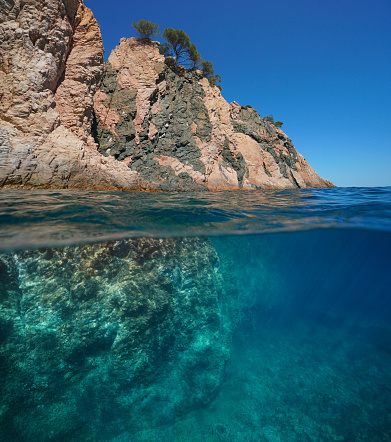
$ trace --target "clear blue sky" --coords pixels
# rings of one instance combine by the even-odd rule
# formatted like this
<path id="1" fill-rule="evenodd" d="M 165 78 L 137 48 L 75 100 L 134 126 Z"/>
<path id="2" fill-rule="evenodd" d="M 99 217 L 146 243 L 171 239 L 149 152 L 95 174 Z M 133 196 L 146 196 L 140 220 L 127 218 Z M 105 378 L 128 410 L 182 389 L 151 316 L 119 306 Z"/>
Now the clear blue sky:
<path id="1" fill-rule="evenodd" d="M 145 2 L 118 0 L 109 4 L 106 0 L 85 0 L 85 4 L 92 9 L 101 27 L 107 57 L 122 37 L 135 36 L 131 23 L 142 18 L 159 24 L 161 30 L 167 27 L 183 29 L 197 46 L 202 57 L 214 63 L 216 73 L 222 75 L 223 97 L 230 102 L 234 100 L 243 105 L 251 105 L 263 116 L 273 114 L 276 120 L 284 121 L 283 128 L 294 144 L 320 175 L 340 186 L 391 186 L 391 0 L 281 0 L 277 2 L 260 0 L 224 1 L 199 0 L 194 2 L 168 0 L 164 1 L 150 0 Z"/>

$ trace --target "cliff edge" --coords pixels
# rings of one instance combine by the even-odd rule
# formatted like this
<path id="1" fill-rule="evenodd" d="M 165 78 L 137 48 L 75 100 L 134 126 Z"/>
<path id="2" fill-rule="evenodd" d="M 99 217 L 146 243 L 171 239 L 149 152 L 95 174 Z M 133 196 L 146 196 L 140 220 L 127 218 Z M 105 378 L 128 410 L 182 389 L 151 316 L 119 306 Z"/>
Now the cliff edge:
<path id="1" fill-rule="evenodd" d="M 118 189 L 138 186 L 137 175 L 122 163 L 102 157 L 97 151 L 96 145 L 90 134 L 93 117 L 93 97 L 104 70 L 104 52 L 100 29 L 91 11 L 79 0 L 33 0 L 26 2 L 19 0 L 0 0 L 0 186 L 25 186 L 56 188 Z"/>
<path id="2" fill-rule="evenodd" d="M 112 52 L 105 67 L 103 56 L 104 51 L 99 27 L 90 10 L 79 0 L 32 0 L 27 3 L 17 0 L 0 0 L 0 186 L 19 186 L 135 190 L 223 190 L 267 188 L 333 187 L 332 183 L 321 178 L 298 152 L 284 132 L 262 119 L 254 109 L 225 101 L 217 87 L 210 84 L 200 71 L 180 71 L 178 75 L 166 63 L 158 48 L 158 43 L 135 39 L 123 39 Z"/>

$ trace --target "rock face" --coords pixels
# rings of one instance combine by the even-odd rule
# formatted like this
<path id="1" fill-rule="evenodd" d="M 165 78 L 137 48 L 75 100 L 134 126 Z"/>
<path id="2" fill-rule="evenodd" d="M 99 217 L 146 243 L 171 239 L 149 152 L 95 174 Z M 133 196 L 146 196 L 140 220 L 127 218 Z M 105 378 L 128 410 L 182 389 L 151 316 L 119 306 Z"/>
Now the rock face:
<path id="1" fill-rule="evenodd" d="M 327 187 L 332 186 L 330 182 L 319 177 L 294 147 L 291 141 L 282 131 L 260 117 L 252 107 L 243 108 L 236 103 L 228 104 L 221 95 L 219 89 L 202 76 L 201 72 L 183 70 L 177 74 L 165 63 L 165 58 L 158 52 L 158 43 L 131 38 L 122 40 L 110 55 L 100 87 L 95 96 L 95 107 L 96 119 L 94 130 L 99 152 L 126 164 L 154 187 L 163 190 L 197 190 L 206 189 L 215 190 L 230 189 Z"/>
<path id="2" fill-rule="evenodd" d="M 0 440 L 95 440 L 110 440 L 123 431 L 137 431 L 139 426 L 168 424 L 175 416 L 207 401 L 220 383 L 223 369 L 229 354 L 233 312 L 230 296 L 222 293 L 222 283 L 217 254 L 207 239 L 190 238 L 158 240 L 138 239 L 83 246 L 22 252 L 0 256 L 0 429 Z"/>
<path id="3" fill-rule="evenodd" d="M 137 187 L 137 175 L 124 165 L 101 156 L 97 151 L 94 141 L 90 134 L 93 115 L 93 97 L 104 69 L 103 46 L 99 27 L 91 11 L 78 0 L 33 0 L 26 2 L 19 0 L 0 0 L 0 185 L 25 185 L 60 188 L 65 187 L 120 188 L 132 185 Z"/>
<path id="4" fill-rule="evenodd" d="M 250 108 L 244 109 L 235 103 L 229 105 L 222 97 L 219 91 L 197 72 L 181 71 L 179 76 L 167 66 L 157 47 L 158 43 L 134 39 L 122 39 L 120 44 L 111 54 L 105 70 L 100 29 L 90 10 L 79 0 L 0 0 L 0 186 L 22 186 L 141 190 L 201 190 L 302 187 L 327 187 L 333 184 L 320 178 L 296 150 L 283 132 L 260 118 L 256 111 Z"/>

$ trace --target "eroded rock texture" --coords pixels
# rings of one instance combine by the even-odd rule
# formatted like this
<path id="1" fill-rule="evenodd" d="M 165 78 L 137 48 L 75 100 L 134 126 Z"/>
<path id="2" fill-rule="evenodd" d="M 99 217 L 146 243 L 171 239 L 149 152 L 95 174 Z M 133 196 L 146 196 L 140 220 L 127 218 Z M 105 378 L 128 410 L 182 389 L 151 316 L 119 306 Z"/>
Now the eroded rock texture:
<path id="1" fill-rule="evenodd" d="M 208 401 L 220 382 L 223 368 L 228 356 L 234 310 L 233 295 L 224 294 L 217 254 L 207 239 L 190 238 L 161 240 L 139 239 L 84 246 L 23 252 L 0 256 L 0 440 L 108 440 L 125 431 L 132 433 L 140 427 L 166 425 L 183 412 Z"/>
<path id="2" fill-rule="evenodd" d="M 164 190 L 197 190 L 206 189 L 215 190 L 228 189 L 329 187 L 332 183 L 319 177 L 294 147 L 290 139 L 279 129 L 262 119 L 254 109 L 249 107 L 244 108 L 236 103 L 228 104 L 221 95 L 219 89 L 208 82 L 199 71 L 182 71 L 178 75 L 165 64 L 165 60 L 158 50 L 158 43 L 131 38 L 122 40 L 110 55 L 102 82 L 95 96 L 95 136 L 102 154 L 126 164 L 154 187 Z"/>
<path id="3" fill-rule="evenodd" d="M 112 51 L 105 70 L 100 29 L 90 10 L 79 0 L 0 0 L 0 186 L 34 186 L 38 187 L 140 190 L 203 190 L 302 187 L 327 187 L 333 184 L 320 178 L 296 150 L 283 132 L 261 119 L 255 110 L 242 108 L 235 103 L 229 105 L 222 97 L 217 87 L 213 86 L 198 72 L 181 71 L 179 76 L 166 66 L 164 57 L 158 53 L 158 43 L 135 39 L 122 39 L 119 46 Z"/>
<path id="4" fill-rule="evenodd" d="M 130 183 L 136 188 L 138 181 L 137 175 L 124 165 L 98 154 L 94 141 L 90 134 L 93 114 L 93 97 L 104 70 L 103 47 L 99 26 L 88 8 L 80 0 L 0 0 L 0 185 L 29 185 L 43 187 L 61 187 L 122 188 Z"/>

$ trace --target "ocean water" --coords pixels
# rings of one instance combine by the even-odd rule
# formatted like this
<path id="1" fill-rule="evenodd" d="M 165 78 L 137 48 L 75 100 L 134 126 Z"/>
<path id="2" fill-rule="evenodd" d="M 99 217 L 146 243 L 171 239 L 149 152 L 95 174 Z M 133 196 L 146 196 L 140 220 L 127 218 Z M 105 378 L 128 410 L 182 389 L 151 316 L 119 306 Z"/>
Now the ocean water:
<path id="1" fill-rule="evenodd" d="M 391 441 L 391 187 L 201 193 L 132 193 L 61 190 L 0 190 L 0 440 L 5 441 L 329 441 Z"/>

